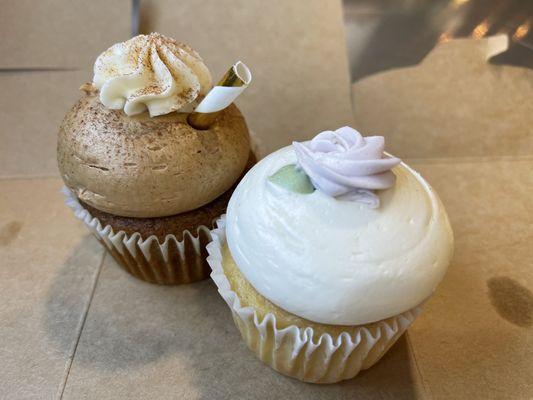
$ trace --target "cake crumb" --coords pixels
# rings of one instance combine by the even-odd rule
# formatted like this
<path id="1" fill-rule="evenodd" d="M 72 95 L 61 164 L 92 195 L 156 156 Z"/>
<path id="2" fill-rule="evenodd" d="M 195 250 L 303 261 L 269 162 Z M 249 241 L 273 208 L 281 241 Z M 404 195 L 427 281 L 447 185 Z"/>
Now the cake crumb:
<path id="1" fill-rule="evenodd" d="M 87 95 L 94 95 L 98 90 L 92 83 L 88 82 L 86 82 L 79 87 L 79 90 L 84 92 Z"/>

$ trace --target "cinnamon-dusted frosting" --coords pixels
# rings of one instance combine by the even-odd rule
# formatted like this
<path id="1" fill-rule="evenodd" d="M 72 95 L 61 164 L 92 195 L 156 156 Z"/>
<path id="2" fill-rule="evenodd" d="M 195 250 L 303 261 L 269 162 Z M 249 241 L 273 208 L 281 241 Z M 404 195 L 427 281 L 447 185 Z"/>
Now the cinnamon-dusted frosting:
<path id="1" fill-rule="evenodd" d="M 100 91 L 100 101 L 107 107 L 111 109 L 123 109 L 127 115 L 133 115 L 141 113 L 147 109 L 151 116 L 163 115 L 175 111 L 190 112 L 212 86 L 210 73 L 198 54 L 190 47 L 158 33 L 153 33 L 149 35 L 139 35 L 127 41 L 115 44 L 99 56 L 95 62 L 93 83 Z"/>
<path id="2" fill-rule="evenodd" d="M 67 114 L 60 128 L 58 140 L 58 163 L 64 182 L 81 200 L 95 208 L 115 215 L 131 217 L 158 217 L 172 215 L 195 209 L 215 199 L 231 187 L 244 170 L 250 151 L 248 132 L 244 119 L 236 106 L 232 105 L 225 110 L 209 130 L 197 131 L 186 123 L 186 113 L 177 113 L 151 118 L 145 113 L 130 118 L 121 111 L 111 110 L 103 106 L 95 93 L 88 93 Z"/>

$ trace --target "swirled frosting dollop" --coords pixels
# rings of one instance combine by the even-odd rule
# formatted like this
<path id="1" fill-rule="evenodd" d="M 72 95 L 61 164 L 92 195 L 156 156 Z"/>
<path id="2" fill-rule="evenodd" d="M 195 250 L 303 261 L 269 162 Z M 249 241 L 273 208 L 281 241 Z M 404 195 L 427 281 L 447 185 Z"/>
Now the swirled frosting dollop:
<path id="1" fill-rule="evenodd" d="M 364 202 L 373 207 L 379 206 L 379 198 L 373 194 L 372 190 L 389 188 L 394 185 L 395 177 L 391 170 L 396 165 L 400 163 L 400 159 L 383 155 L 385 141 L 382 136 L 374 136 L 364 137 L 355 129 L 346 126 L 333 131 L 325 131 L 320 133 L 310 141 L 302 143 L 293 142 L 298 164 L 306 173 L 315 187 L 330 196 L 347 198 Z"/>
<path id="2" fill-rule="evenodd" d="M 357 325 L 376 321 L 399 314 L 416 306 L 429 297 L 443 277 L 453 253 L 453 236 L 445 210 L 436 193 L 420 175 L 403 163 L 392 168 L 397 180 L 392 188 L 376 191 L 382 205 L 374 210 L 359 202 L 343 200 L 331 196 L 321 190 L 303 194 L 281 188 L 269 180 L 273 173 L 297 161 L 294 146 L 289 146 L 269 155 L 248 172 L 233 194 L 227 210 L 227 241 L 232 256 L 243 275 L 260 294 L 288 312 L 315 322 L 339 325 Z"/>
<path id="3" fill-rule="evenodd" d="M 100 91 L 100 100 L 108 109 L 123 109 L 128 116 L 138 114 L 148 109 L 151 117 L 176 111 L 191 112 L 198 102 L 199 98 L 205 95 L 212 86 L 210 73 L 200 57 L 193 49 L 186 45 L 157 33 L 153 33 L 149 35 L 139 35 L 127 41 L 115 44 L 99 56 L 95 62 L 93 83 Z"/>

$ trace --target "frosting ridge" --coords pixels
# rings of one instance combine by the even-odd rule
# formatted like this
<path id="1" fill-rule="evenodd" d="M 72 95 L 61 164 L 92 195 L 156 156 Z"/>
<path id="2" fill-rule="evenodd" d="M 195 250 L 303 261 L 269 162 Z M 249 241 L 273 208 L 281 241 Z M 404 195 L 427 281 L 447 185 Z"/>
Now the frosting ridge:
<path id="1" fill-rule="evenodd" d="M 127 115 L 133 115 L 141 113 L 147 109 L 151 116 L 161 115 L 176 111 L 190 112 L 198 102 L 199 98 L 205 95 L 212 86 L 210 73 L 198 54 L 189 46 L 157 33 L 152 33 L 148 35 L 139 35 L 127 41 L 115 44 L 99 56 L 95 61 L 93 83 L 100 91 L 100 101 L 109 109 L 123 109 Z"/>

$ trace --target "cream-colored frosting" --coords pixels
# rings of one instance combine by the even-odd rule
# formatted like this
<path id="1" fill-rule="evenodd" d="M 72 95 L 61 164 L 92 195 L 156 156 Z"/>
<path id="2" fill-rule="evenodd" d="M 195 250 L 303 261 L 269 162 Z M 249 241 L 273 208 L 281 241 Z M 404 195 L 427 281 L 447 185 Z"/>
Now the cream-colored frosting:
<path id="1" fill-rule="evenodd" d="M 123 109 L 128 116 L 138 114 L 148 109 L 151 117 L 176 111 L 191 112 L 198 102 L 199 96 L 203 97 L 212 86 L 210 73 L 198 54 L 188 46 L 157 33 L 153 33 L 149 35 L 139 35 L 127 41 L 115 44 L 99 56 L 95 62 L 93 83 L 100 91 L 100 101 L 107 107 L 111 109 Z"/>
<path id="2" fill-rule="evenodd" d="M 235 191 L 230 201 L 227 213 L 227 239 L 231 253 L 241 272 L 259 293 L 286 311 L 315 322 L 339 325 L 357 325 L 376 321 L 393 316 L 415 307 L 429 297 L 443 277 L 453 253 L 453 234 L 445 211 L 437 195 L 421 176 L 403 163 L 393 169 L 396 179 L 395 187 L 377 192 L 381 206 L 375 210 L 359 202 L 335 199 L 316 189 L 312 194 L 301 194 L 289 191 L 270 182 L 268 178 L 282 167 L 297 162 L 293 147 L 286 147 L 268 156 L 248 172 Z"/>

